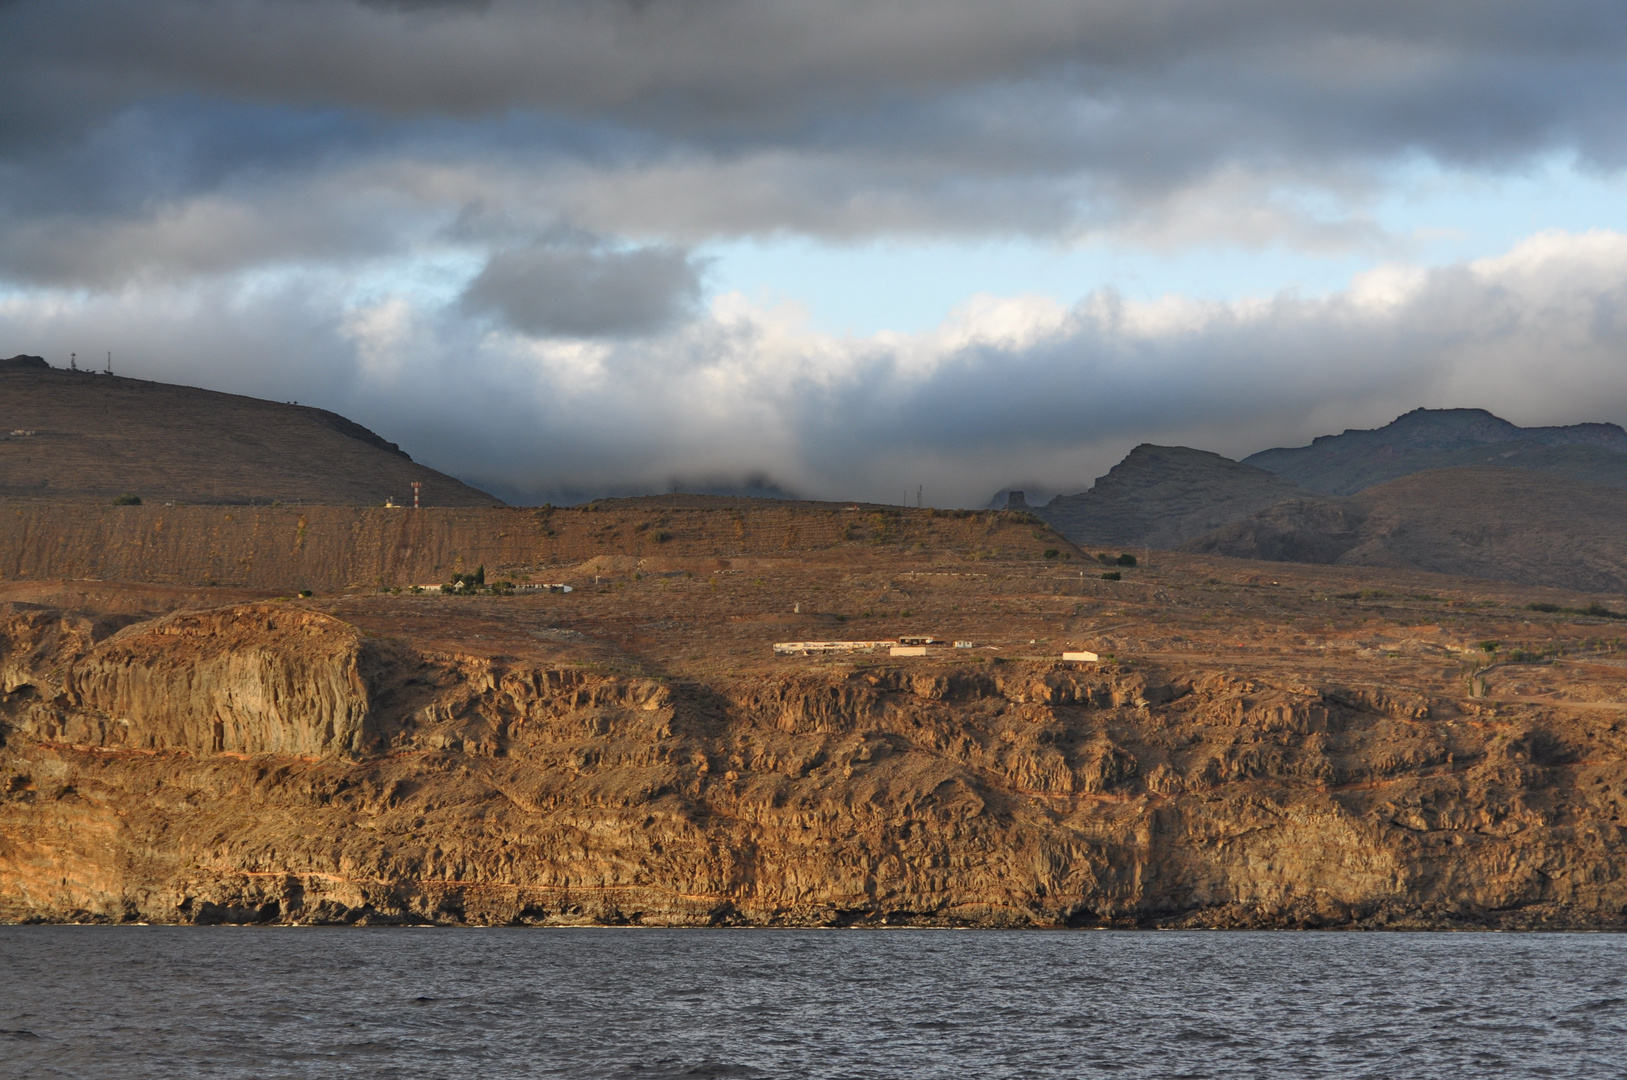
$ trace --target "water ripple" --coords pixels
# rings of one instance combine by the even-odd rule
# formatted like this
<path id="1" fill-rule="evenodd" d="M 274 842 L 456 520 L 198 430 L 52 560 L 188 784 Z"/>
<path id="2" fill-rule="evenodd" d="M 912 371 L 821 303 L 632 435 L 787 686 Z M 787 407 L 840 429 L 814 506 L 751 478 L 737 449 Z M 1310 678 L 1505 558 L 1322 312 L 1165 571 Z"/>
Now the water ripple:
<path id="1" fill-rule="evenodd" d="M 781 1080 L 1084 1077 L 1147 1078 L 1536 1076 L 1562 1078 L 1618 1075 L 1627 1056 L 1627 935 L 958 932 L 876 931 L 445 930 L 105 927 L 0 927 L 0 1074 L 22 1078 L 262 1080 L 371 1076 Z"/>

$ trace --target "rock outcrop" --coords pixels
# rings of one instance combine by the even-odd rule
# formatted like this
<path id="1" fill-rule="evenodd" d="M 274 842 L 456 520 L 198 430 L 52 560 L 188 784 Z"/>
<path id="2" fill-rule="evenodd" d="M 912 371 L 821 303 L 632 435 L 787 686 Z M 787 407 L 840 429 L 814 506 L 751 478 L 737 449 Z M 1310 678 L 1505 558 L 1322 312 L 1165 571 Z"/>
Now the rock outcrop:
<path id="1" fill-rule="evenodd" d="M 0 916 L 5 919 L 179 922 L 1087 925 L 1622 927 L 1627 920 L 1622 801 L 1627 798 L 1627 737 L 1615 711 L 1573 713 L 1423 697 L 1393 686 L 1272 684 L 1199 667 L 1068 670 L 1038 662 L 722 675 L 704 682 L 649 678 L 494 654 L 422 651 L 293 604 L 252 604 L 122 625 L 23 604 L 0 611 Z"/>

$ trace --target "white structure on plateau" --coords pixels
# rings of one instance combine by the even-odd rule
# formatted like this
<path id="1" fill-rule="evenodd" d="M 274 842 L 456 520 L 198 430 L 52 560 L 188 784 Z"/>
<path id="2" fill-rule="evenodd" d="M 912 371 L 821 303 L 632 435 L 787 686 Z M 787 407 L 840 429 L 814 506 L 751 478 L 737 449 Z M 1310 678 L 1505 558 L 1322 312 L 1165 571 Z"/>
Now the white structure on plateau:
<path id="1" fill-rule="evenodd" d="M 1100 659 L 1097 653 L 1090 651 L 1068 651 L 1061 654 L 1064 661 L 1096 662 Z"/>
<path id="2" fill-rule="evenodd" d="M 935 638 L 924 636 L 906 636 L 895 640 L 867 641 L 815 641 L 774 643 L 773 648 L 774 654 L 783 656 L 861 652 L 871 652 L 885 648 L 894 656 L 929 656 L 928 645 L 941 644 Z"/>
<path id="3" fill-rule="evenodd" d="M 808 655 L 818 653 L 869 652 L 881 648 L 894 646 L 897 642 L 888 641 L 819 641 L 775 643 L 773 647 L 775 655 Z"/>
<path id="4" fill-rule="evenodd" d="M 536 592 L 569 593 L 574 590 L 571 586 L 561 583 L 516 583 L 513 588 L 517 592 Z"/>

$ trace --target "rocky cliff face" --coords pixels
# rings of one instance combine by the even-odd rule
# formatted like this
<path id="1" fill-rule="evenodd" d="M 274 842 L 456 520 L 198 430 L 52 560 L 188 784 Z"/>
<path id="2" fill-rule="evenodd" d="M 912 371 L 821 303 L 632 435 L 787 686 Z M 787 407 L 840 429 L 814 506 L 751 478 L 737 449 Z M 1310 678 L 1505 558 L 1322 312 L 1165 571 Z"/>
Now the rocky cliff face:
<path id="1" fill-rule="evenodd" d="M 1614 710 L 1580 714 L 1422 697 L 1393 687 L 1274 684 L 1201 669 L 1064 670 L 1040 662 L 748 675 L 688 682 L 613 675 L 572 663 L 413 648 L 294 604 L 252 604 L 126 625 L 21 604 L 0 610 L 0 917 L 10 920 L 551 923 L 1334 926 L 1617 926 L 1627 922 L 1621 804 L 1627 796 L 1627 741 Z"/>
<path id="2" fill-rule="evenodd" d="M 436 508 L 423 510 L 324 506 L 101 506 L 43 500 L 0 501 L 0 581 L 65 579 L 231 586 L 326 593 L 350 588 L 442 583 L 455 572 L 512 571 L 523 579 L 544 568 L 578 564 L 597 557 L 623 558 L 632 565 L 745 554 L 798 558 L 834 550 L 968 550 L 1039 557 L 1046 548 L 1071 549 L 1068 541 L 1028 513 L 938 511 L 887 507 L 674 496 L 612 500 L 570 508 Z"/>

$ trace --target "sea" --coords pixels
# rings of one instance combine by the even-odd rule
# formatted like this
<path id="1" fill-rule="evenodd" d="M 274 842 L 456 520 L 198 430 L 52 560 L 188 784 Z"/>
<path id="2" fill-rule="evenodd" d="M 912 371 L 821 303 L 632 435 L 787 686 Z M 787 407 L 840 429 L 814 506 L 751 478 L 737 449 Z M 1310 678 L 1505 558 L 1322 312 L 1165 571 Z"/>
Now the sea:
<path id="1" fill-rule="evenodd" d="M 1627 1077 L 1627 935 L 1502 933 L 979 931 L 927 930 L 389 929 L 0 926 L 0 1076 L 11 1078 L 478 1078 L 1006 1078 Z"/>

